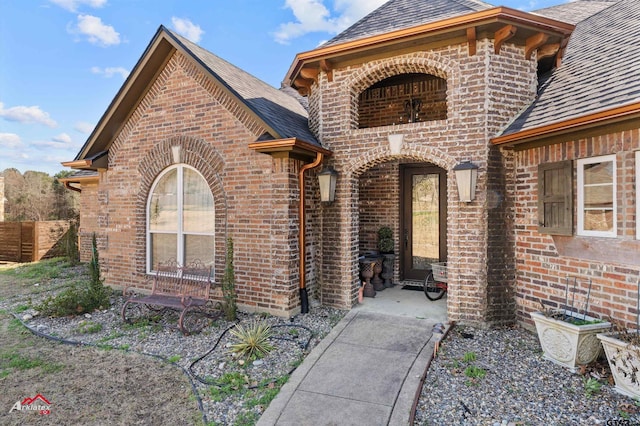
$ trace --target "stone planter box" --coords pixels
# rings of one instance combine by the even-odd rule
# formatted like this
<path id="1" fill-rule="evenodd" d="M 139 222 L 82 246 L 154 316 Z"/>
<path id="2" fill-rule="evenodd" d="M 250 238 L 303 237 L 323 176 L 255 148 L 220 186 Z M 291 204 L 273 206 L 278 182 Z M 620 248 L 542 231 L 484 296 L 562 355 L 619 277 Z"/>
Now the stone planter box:
<path id="1" fill-rule="evenodd" d="M 602 346 L 596 334 L 608 331 L 611 327 L 611 323 L 603 322 L 592 324 L 578 325 L 559 319 L 552 318 L 540 312 L 531 312 L 531 316 L 535 323 L 540 343 L 544 353 L 544 358 L 564 367 L 575 373 L 580 365 L 585 365 L 595 361 L 602 354 Z M 592 321 L 597 320 L 596 318 L 568 312 L 570 317 Z"/>
<path id="2" fill-rule="evenodd" d="M 640 383 L 638 383 L 640 372 L 640 348 L 616 337 L 608 334 L 598 334 L 597 336 L 600 340 L 604 349 L 615 384 L 615 390 L 619 393 L 636 399 L 640 399 Z"/>

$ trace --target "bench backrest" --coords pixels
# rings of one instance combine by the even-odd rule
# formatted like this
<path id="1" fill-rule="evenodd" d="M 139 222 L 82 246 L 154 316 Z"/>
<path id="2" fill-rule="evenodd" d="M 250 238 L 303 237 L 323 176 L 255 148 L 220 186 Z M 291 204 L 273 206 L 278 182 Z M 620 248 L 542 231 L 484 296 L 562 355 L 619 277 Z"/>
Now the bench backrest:
<path id="1" fill-rule="evenodd" d="M 193 262 L 185 266 L 180 266 L 176 261 L 170 261 L 158 265 L 154 278 L 152 294 L 188 297 L 207 300 L 210 293 L 212 268 L 205 265 L 199 261 Z"/>

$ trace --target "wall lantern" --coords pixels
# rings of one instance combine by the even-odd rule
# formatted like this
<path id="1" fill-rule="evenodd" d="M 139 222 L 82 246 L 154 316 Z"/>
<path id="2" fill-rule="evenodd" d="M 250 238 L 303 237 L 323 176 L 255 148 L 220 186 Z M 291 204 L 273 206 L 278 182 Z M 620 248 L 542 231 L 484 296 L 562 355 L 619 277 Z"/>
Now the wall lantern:
<path id="1" fill-rule="evenodd" d="M 453 168 L 456 175 L 456 178 L 460 201 L 465 202 L 472 202 L 475 198 L 475 192 L 478 170 L 478 166 L 467 160 L 460 163 Z"/>
<path id="2" fill-rule="evenodd" d="M 318 173 L 318 178 L 320 189 L 320 196 L 321 202 L 330 203 L 334 201 L 335 199 L 336 183 L 338 174 L 330 165 L 329 167 L 325 167 L 322 171 Z"/>

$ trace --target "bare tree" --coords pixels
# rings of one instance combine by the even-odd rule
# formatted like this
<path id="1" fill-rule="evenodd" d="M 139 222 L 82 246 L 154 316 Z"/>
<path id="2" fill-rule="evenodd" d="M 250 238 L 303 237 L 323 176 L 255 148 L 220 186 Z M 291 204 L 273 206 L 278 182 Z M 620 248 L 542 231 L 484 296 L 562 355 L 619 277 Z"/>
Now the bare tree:
<path id="1" fill-rule="evenodd" d="M 54 178 L 43 172 L 27 171 L 23 175 L 16 169 L 12 168 L 4 170 L 1 174 L 5 179 L 5 196 L 7 200 L 5 215 L 5 221 L 36 221 L 66 219 L 75 219 L 78 215 L 77 207 L 78 203 L 77 193 L 65 189 L 58 179 L 66 176 L 69 172 L 60 172 Z"/>

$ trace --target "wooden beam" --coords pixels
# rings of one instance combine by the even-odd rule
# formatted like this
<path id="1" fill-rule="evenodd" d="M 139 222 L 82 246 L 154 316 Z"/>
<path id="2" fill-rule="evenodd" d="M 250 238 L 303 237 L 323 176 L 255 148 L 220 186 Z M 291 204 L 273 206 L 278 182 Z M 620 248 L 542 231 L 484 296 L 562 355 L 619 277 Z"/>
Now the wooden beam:
<path id="1" fill-rule="evenodd" d="M 513 25 L 507 25 L 495 32 L 494 48 L 495 54 L 499 54 L 502 46 L 505 42 L 512 38 L 516 34 L 517 28 Z"/>
<path id="2" fill-rule="evenodd" d="M 540 60 L 547 57 L 553 56 L 558 52 L 560 48 L 560 44 L 558 43 L 555 43 L 551 44 L 547 44 L 540 47 L 537 51 L 537 59 Z"/>
<path id="3" fill-rule="evenodd" d="M 564 37 L 566 38 L 563 38 L 560 44 L 560 46 L 556 59 L 556 68 L 560 67 L 566 48 L 567 45 L 569 41 L 569 37 Z"/>
<path id="4" fill-rule="evenodd" d="M 325 59 L 321 59 L 323 60 L 320 60 L 320 67 L 327 75 L 328 82 L 332 82 L 333 80 L 333 68 L 331 62 Z"/>
<path id="5" fill-rule="evenodd" d="M 549 37 L 547 34 L 541 32 L 527 38 L 526 43 L 525 52 L 525 56 L 527 60 L 531 59 L 532 53 L 541 46 L 545 44 Z"/>
<path id="6" fill-rule="evenodd" d="M 314 80 L 317 84 L 317 81 L 318 75 L 320 71 L 318 68 L 302 68 L 300 72 L 300 76 L 305 79 L 307 79 Z"/>
<path id="7" fill-rule="evenodd" d="M 467 38 L 468 44 L 469 56 L 473 56 L 476 54 L 477 50 L 476 27 L 469 27 L 471 28 L 467 28 Z"/>
<path id="8" fill-rule="evenodd" d="M 295 82 L 296 87 L 310 89 L 313 83 L 313 80 L 311 80 L 304 78 L 300 77 L 296 79 L 295 78 L 294 84 Z"/>

